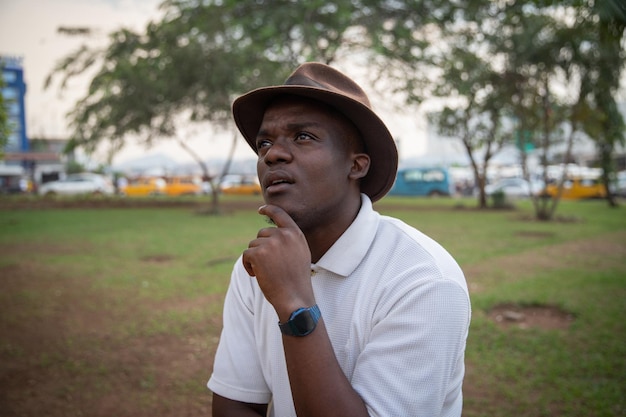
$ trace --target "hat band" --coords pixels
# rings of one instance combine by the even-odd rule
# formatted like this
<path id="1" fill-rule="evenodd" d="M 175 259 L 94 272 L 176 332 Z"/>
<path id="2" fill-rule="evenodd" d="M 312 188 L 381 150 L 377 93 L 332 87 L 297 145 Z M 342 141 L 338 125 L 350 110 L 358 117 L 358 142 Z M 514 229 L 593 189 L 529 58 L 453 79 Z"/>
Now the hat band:
<path id="1" fill-rule="evenodd" d="M 294 75 L 290 77 L 286 80 L 285 85 L 297 85 L 317 87 L 323 89 L 328 89 L 324 85 L 317 82 L 309 78 L 298 74 L 294 74 Z"/>

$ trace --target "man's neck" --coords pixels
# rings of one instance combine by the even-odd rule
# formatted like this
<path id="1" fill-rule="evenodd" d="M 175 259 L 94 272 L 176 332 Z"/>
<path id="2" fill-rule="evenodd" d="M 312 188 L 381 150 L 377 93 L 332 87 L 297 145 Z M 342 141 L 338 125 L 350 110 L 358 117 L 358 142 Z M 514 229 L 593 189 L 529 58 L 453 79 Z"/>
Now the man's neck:
<path id="1" fill-rule="evenodd" d="M 311 259 L 312 263 L 317 263 L 322 257 L 326 253 L 351 225 L 357 217 L 361 207 L 361 200 L 359 195 L 359 199 L 354 201 L 342 214 L 339 218 L 332 219 L 327 223 L 325 227 L 307 231 L 303 231 L 309 246 L 311 253 Z"/>

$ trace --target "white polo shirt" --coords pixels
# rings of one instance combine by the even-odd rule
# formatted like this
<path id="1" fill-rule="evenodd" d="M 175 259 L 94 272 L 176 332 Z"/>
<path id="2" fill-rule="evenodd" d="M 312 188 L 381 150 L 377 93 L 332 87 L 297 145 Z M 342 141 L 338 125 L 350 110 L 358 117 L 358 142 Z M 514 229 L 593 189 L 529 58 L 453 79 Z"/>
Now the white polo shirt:
<path id="1" fill-rule="evenodd" d="M 433 240 L 400 220 L 380 215 L 374 211 L 368 197 L 363 194 L 361 209 L 355 221 L 318 262 L 312 265 L 312 281 L 316 299 L 338 361 L 345 375 L 364 401 L 371 416 L 392 417 L 427 416 L 460 416 L 462 408 L 462 383 L 464 375 L 464 354 L 471 313 L 468 291 L 463 273 L 449 253 Z M 225 301 L 222 332 L 211 377 L 207 386 L 215 393 L 234 400 L 255 403 L 272 403 L 270 415 L 280 417 L 296 416 L 291 394 L 277 315 L 273 307 L 265 299 L 255 279 L 247 275 L 240 258 L 234 268 Z"/>

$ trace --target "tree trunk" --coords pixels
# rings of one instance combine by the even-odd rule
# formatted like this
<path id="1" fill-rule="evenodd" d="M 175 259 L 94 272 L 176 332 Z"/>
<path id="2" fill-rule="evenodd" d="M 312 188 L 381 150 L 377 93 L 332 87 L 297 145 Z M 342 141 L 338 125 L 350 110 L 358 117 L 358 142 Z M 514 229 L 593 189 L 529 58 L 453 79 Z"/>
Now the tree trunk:
<path id="1" fill-rule="evenodd" d="M 601 141 L 599 145 L 599 157 L 602 170 L 601 179 L 606 191 L 606 198 L 607 202 L 610 207 L 618 207 L 619 205 L 612 191 L 610 184 L 610 173 L 613 172 L 612 162 L 612 158 L 613 150 L 611 144 L 604 141 Z"/>
<path id="2" fill-rule="evenodd" d="M 208 180 L 211 185 L 212 191 L 211 206 L 207 213 L 212 214 L 218 214 L 220 210 L 219 209 L 219 193 L 216 191 L 210 176 L 208 168 L 206 164 L 195 151 L 188 146 L 182 139 L 176 137 L 177 142 L 199 165 L 203 174 L 203 180 Z"/>

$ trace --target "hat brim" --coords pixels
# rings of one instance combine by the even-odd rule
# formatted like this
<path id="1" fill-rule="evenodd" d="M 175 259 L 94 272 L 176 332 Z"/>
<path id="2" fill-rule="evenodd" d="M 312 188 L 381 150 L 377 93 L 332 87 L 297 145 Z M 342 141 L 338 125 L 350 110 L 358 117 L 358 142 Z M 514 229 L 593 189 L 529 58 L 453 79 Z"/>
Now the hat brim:
<path id="1" fill-rule="evenodd" d="M 361 103 L 343 95 L 319 88 L 296 85 L 284 85 L 259 88 L 237 98 L 233 103 L 232 109 L 235 122 L 238 128 L 248 143 L 256 153 L 256 136 L 261 125 L 266 108 L 274 98 L 283 95 L 292 95 L 304 97 L 316 100 L 331 106 L 348 118 L 360 131 L 366 151 L 370 158 L 370 165 L 368 173 L 361 181 L 361 191 L 370 197 L 373 202 L 382 198 L 392 187 L 396 177 L 398 162 L 398 155 L 395 143 L 392 136 L 383 122 L 370 108 Z"/>

